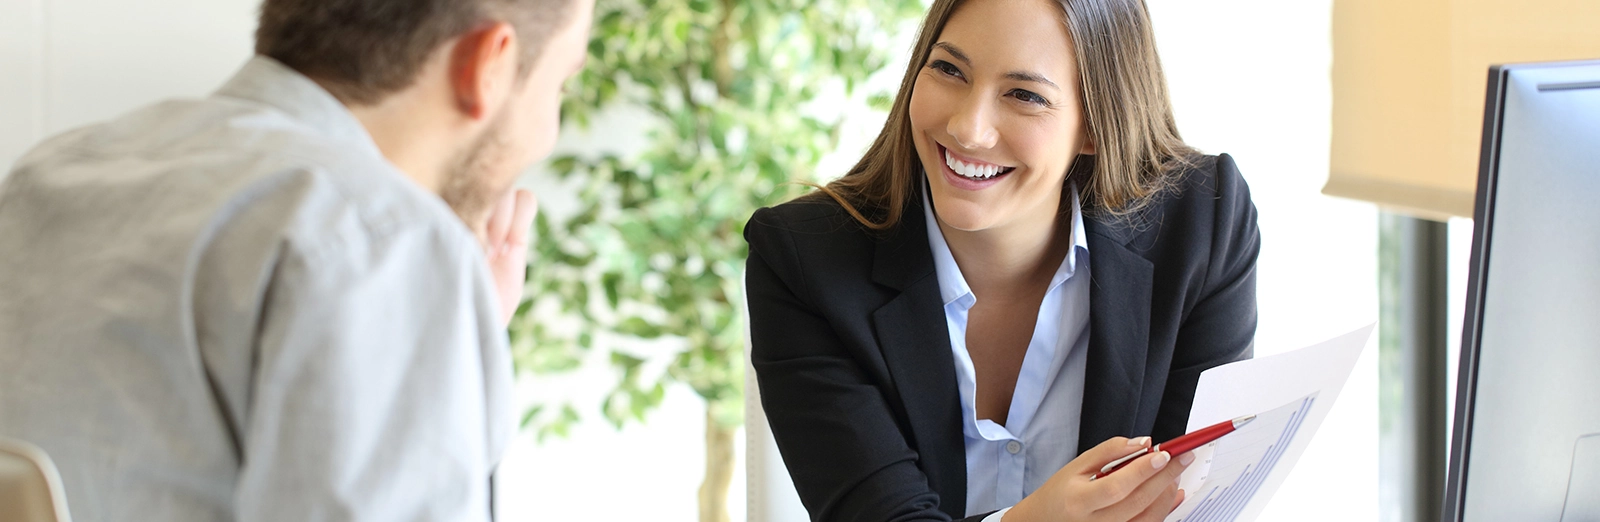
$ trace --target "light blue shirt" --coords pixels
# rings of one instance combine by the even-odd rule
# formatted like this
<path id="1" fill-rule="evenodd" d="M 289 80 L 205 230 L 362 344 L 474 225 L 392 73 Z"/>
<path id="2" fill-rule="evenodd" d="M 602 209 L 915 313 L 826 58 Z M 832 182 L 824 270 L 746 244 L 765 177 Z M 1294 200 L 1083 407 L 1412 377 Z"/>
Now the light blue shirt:
<path id="1" fill-rule="evenodd" d="M 975 403 L 976 379 L 973 364 L 965 343 L 969 312 L 977 300 L 964 278 L 941 231 L 925 191 L 924 208 L 928 234 L 950 336 L 961 403 L 967 470 L 967 515 L 1007 509 L 1038 488 L 1077 455 L 1089 333 L 1089 254 L 1080 204 L 1075 187 L 1070 186 L 1073 247 L 1055 273 L 1041 305 L 1013 393 L 1006 426 L 976 416 Z M 1000 521 L 1004 510 L 986 518 L 986 522 Z"/>

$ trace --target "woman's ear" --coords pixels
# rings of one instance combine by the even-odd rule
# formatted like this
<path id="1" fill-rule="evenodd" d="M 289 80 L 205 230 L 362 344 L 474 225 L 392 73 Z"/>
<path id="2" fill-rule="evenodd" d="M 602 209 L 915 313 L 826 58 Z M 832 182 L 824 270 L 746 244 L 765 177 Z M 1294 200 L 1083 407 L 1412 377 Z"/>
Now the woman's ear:
<path id="1" fill-rule="evenodd" d="M 1091 136 L 1085 136 L 1083 147 L 1079 152 L 1081 154 L 1092 155 L 1096 154 L 1095 139 Z"/>

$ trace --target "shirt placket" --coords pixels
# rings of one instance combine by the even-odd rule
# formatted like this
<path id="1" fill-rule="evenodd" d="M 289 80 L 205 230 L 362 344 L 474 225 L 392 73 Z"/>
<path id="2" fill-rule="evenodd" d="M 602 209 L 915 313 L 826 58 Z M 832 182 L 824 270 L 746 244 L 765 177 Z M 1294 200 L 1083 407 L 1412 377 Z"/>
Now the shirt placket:
<path id="1" fill-rule="evenodd" d="M 999 501 L 1004 505 L 1013 505 L 1021 501 L 1024 495 L 1024 480 L 1028 447 L 1024 441 L 1013 439 L 1000 444 L 999 452 L 997 496 Z"/>

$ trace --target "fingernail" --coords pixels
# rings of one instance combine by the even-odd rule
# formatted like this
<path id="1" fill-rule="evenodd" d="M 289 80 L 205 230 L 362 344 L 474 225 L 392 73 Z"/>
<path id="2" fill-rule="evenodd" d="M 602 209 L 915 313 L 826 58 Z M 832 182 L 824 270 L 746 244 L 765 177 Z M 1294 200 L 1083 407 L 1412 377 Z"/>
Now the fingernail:
<path id="1" fill-rule="evenodd" d="M 1142 447 L 1146 445 L 1151 441 L 1150 437 L 1139 437 L 1137 438 L 1129 439 L 1127 444 L 1131 447 Z"/>
<path id="2" fill-rule="evenodd" d="M 1158 452 L 1152 459 L 1152 465 L 1154 469 L 1159 470 L 1165 467 L 1171 459 L 1171 455 L 1164 451 L 1162 452 Z"/>
<path id="3" fill-rule="evenodd" d="M 1179 461 L 1182 465 L 1187 466 L 1191 464 L 1195 460 L 1195 456 L 1191 453 L 1185 453 L 1179 457 Z"/>

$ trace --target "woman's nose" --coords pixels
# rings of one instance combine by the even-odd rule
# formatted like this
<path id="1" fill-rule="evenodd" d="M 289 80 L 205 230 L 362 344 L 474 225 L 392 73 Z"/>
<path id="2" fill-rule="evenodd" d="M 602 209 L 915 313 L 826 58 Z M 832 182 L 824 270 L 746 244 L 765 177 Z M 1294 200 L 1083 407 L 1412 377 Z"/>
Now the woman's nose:
<path id="1" fill-rule="evenodd" d="M 998 137 L 997 132 L 992 122 L 992 109 L 985 96 L 974 92 L 958 104 L 947 125 L 947 132 L 964 148 L 971 150 L 990 149 L 996 144 Z"/>

